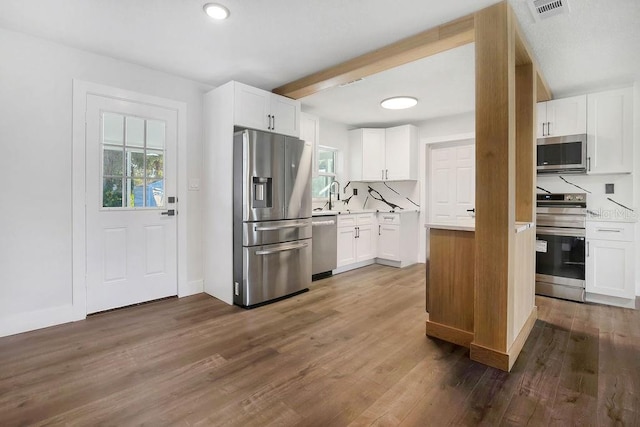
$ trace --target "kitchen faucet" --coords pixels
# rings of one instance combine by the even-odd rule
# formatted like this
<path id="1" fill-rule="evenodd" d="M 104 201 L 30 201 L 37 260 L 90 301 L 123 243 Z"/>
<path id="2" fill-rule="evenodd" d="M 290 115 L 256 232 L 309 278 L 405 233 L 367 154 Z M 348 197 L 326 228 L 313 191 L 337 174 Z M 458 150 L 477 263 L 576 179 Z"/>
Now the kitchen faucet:
<path id="1" fill-rule="evenodd" d="M 337 199 L 339 202 L 340 198 L 339 194 L 340 190 L 340 183 L 337 181 L 335 180 L 330 184 L 329 189 L 329 210 L 332 210 L 332 201 L 331 196 L 333 192 L 334 186 L 334 184 L 337 184 L 337 192 L 333 194 L 337 194 Z"/>

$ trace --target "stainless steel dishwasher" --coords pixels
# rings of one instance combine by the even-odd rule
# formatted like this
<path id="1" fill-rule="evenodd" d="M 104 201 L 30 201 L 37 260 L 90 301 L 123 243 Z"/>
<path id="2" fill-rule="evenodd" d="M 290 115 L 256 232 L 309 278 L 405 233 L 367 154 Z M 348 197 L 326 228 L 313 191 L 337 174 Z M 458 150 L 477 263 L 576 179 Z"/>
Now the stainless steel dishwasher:
<path id="1" fill-rule="evenodd" d="M 312 217 L 312 279 L 315 280 L 331 276 L 333 271 L 337 266 L 337 215 L 322 215 Z"/>

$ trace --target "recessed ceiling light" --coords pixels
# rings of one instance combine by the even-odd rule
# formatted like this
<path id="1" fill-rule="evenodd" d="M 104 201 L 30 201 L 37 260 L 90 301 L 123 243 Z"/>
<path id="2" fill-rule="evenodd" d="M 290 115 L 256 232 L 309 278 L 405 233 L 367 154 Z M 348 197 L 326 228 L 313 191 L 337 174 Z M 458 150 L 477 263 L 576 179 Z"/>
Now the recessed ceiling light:
<path id="1" fill-rule="evenodd" d="M 208 3 L 204 5 L 203 9 L 208 16 L 214 19 L 219 20 L 223 20 L 229 17 L 230 13 L 226 7 L 219 4 L 213 3 Z"/>
<path id="2" fill-rule="evenodd" d="M 394 109 L 394 110 L 411 108 L 417 104 L 418 100 L 415 97 L 399 96 L 398 97 L 394 97 L 383 100 L 380 104 L 383 108 L 388 109 Z"/>

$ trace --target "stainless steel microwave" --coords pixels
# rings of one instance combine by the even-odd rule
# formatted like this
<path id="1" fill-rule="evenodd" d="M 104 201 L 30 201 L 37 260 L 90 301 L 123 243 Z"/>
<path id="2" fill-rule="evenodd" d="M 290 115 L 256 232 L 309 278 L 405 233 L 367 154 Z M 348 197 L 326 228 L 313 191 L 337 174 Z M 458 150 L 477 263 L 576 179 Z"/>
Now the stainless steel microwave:
<path id="1" fill-rule="evenodd" d="M 537 139 L 537 174 L 564 173 L 583 174 L 587 172 L 588 163 L 587 152 L 587 134 L 578 134 L 576 135 L 571 135 L 541 138 Z"/>

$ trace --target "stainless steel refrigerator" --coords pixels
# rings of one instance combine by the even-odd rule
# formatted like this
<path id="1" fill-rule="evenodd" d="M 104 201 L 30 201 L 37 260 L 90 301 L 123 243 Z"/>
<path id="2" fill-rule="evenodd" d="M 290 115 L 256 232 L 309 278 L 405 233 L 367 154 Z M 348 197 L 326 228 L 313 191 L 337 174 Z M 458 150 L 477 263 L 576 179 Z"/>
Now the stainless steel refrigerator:
<path id="1" fill-rule="evenodd" d="M 234 303 L 244 307 L 251 307 L 305 291 L 311 283 L 312 270 L 311 177 L 312 149 L 311 143 L 287 136 L 252 130 L 241 130 L 234 133 L 234 204 L 233 245 Z"/>

